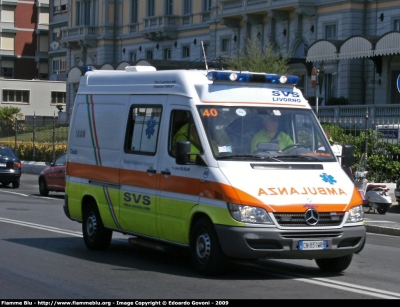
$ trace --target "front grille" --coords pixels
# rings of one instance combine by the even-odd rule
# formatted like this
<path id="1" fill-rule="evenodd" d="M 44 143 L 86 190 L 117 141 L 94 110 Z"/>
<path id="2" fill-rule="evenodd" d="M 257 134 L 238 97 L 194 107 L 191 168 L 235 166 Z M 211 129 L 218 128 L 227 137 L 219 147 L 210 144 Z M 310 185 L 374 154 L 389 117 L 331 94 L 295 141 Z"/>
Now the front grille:
<path id="1" fill-rule="evenodd" d="M 304 213 L 274 213 L 274 216 L 279 225 L 283 227 L 311 227 L 309 228 L 315 227 L 338 226 L 341 224 L 345 214 L 339 215 L 335 212 L 319 212 L 319 222 L 315 225 L 308 225 L 305 220 L 305 216 Z"/>

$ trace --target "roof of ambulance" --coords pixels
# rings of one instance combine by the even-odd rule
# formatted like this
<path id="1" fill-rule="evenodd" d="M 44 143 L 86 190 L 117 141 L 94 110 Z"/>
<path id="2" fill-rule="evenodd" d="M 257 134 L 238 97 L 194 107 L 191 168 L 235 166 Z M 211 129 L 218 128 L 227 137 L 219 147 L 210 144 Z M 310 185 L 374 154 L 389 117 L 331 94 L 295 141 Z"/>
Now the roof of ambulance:
<path id="1" fill-rule="evenodd" d="M 243 83 L 241 84 L 235 83 L 215 84 L 207 78 L 208 71 L 204 70 L 171 70 L 151 71 L 99 70 L 97 71 L 88 71 L 81 79 L 78 94 L 140 94 L 144 95 L 149 94 L 170 94 L 192 97 L 198 96 L 201 101 L 218 102 L 234 101 L 253 102 L 266 102 L 272 98 L 266 99 L 267 96 L 271 96 L 273 90 L 281 89 L 289 92 L 298 92 L 301 99 L 300 105 L 307 104 L 300 91 L 292 86 L 262 85 L 257 86 Z M 247 88 L 251 87 L 251 95 L 243 88 Z"/>

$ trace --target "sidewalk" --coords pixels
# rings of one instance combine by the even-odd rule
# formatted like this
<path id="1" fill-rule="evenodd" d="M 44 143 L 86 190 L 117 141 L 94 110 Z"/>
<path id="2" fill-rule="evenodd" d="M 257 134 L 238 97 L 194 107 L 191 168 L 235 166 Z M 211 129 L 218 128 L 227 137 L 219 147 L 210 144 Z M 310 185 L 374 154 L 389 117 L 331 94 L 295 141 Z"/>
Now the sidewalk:
<path id="1" fill-rule="evenodd" d="M 396 221 L 392 221 L 385 217 L 387 215 L 379 215 L 379 219 L 372 219 L 368 218 L 368 214 L 365 214 L 365 223 L 367 230 L 367 232 L 372 233 L 383 234 L 387 235 L 400 236 L 400 205 L 397 204 L 394 194 L 395 187 L 395 183 L 384 183 L 389 187 L 389 191 L 392 197 L 393 202 L 392 206 L 389 210 L 390 213 L 398 213 L 398 220 L 396 217 Z M 39 175 L 42 170 L 47 167 L 44 162 L 22 161 L 22 172 L 25 173 L 35 174 Z"/>

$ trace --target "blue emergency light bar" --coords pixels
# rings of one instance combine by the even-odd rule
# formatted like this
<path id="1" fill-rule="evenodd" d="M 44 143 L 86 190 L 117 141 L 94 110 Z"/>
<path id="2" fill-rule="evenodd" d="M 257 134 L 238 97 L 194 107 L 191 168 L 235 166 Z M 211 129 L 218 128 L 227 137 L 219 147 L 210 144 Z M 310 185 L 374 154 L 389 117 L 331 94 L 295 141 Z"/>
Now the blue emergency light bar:
<path id="1" fill-rule="evenodd" d="M 292 85 L 296 85 L 299 81 L 299 77 L 290 75 L 290 76 L 281 75 L 273 74 L 267 74 L 244 72 L 240 72 L 218 71 L 211 71 L 213 72 L 208 72 L 207 76 L 208 80 L 216 82 L 220 81 L 223 82 L 233 82 L 254 83 L 277 84 Z"/>

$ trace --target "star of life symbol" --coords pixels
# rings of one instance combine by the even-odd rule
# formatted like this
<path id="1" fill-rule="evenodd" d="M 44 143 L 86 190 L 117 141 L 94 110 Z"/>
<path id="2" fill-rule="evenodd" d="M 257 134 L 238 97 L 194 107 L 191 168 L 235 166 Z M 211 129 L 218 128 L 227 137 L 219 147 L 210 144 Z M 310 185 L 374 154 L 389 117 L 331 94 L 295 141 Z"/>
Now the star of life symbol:
<path id="1" fill-rule="evenodd" d="M 154 117 L 151 117 L 147 122 L 146 134 L 148 139 L 150 139 L 152 135 L 153 136 L 155 131 L 154 127 L 156 126 L 156 120 L 155 122 Z"/>
<path id="2" fill-rule="evenodd" d="M 332 175 L 329 175 L 325 173 L 322 173 L 320 176 L 324 182 L 326 182 L 332 185 L 335 183 L 337 183 L 337 182 Z"/>

